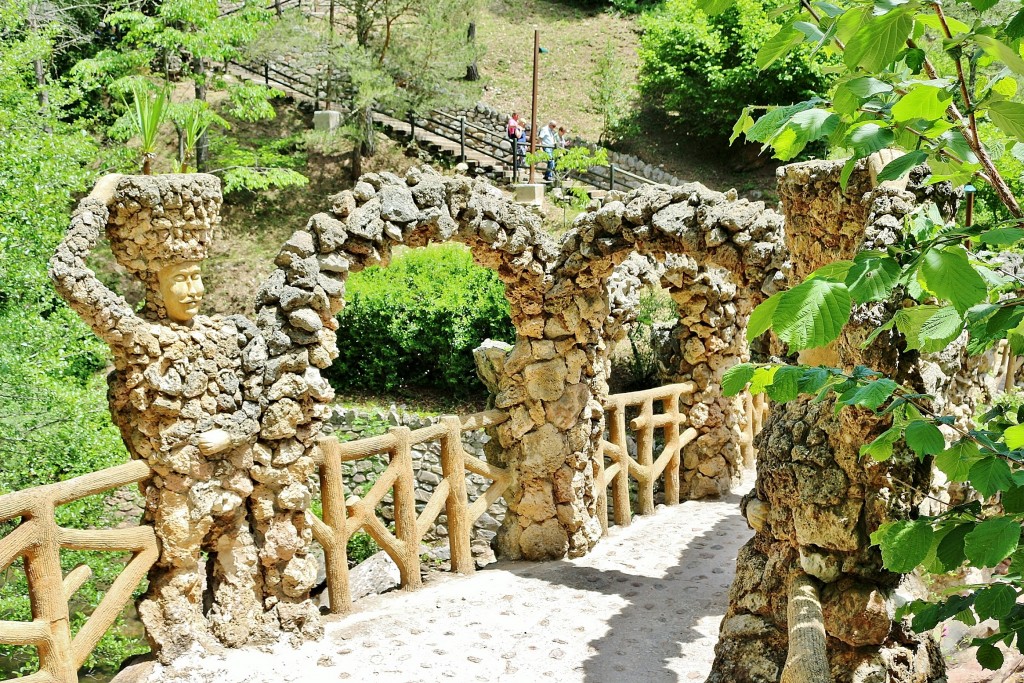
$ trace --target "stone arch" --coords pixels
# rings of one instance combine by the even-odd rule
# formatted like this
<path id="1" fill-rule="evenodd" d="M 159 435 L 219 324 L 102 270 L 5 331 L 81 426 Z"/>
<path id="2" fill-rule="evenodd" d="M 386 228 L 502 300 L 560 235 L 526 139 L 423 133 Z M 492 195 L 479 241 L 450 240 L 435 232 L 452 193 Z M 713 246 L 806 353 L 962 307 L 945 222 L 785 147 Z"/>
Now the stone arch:
<path id="1" fill-rule="evenodd" d="M 686 254 L 701 266 L 716 266 L 732 273 L 743 295 L 757 301 L 765 282 L 773 282 L 781 266 L 782 217 L 759 202 L 752 203 L 693 183 L 679 187 L 647 186 L 581 214 L 558 243 L 541 231 L 539 218 L 486 182 L 459 177 L 447 178 L 427 168 L 410 170 L 404 178 L 387 173 L 365 175 L 353 189 L 332 196 L 330 211 L 311 217 L 307 232 L 328 255 L 321 258 L 321 271 L 329 271 L 333 286 L 343 293 L 347 273 L 388 260 L 395 245 L 421 246 L 433 241 L 459 241 L 469 246 L 477 263 L 494 269 L 505 284 L 517 341 L 499 369 L 495 406 L 508 411 L 511 419 L 497 428 L 487 455 L 513 471 L 513 484 L 506 498 L 510 508 L 498 537 L 498 551 L 507 558 L 546 559 L 585 554 L 601 536 L 595 484 L 597 446 L 604 430 L 603 398 L 608 395 L 609 346 L 606 327 L 610 312 L 607 282 L 617 264 L 635 251 L 664 261 L 667 254 Z"/>

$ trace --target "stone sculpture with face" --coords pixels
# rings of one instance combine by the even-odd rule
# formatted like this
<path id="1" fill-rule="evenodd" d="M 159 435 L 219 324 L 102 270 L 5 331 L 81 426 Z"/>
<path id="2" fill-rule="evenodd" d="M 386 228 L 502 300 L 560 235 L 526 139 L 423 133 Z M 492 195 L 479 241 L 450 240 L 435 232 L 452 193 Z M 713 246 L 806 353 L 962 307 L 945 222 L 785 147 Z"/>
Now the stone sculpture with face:
<path id="1" fill-rule="evenodd" d="M 169 319 L 179 323 L 187 323 L 198 314 L 201 301 L 205 292 L 202 280 L 200 263 L 189 261 L 178 263 L 173 263 L 162 268 L 157 273 L 158 289 Z"/>

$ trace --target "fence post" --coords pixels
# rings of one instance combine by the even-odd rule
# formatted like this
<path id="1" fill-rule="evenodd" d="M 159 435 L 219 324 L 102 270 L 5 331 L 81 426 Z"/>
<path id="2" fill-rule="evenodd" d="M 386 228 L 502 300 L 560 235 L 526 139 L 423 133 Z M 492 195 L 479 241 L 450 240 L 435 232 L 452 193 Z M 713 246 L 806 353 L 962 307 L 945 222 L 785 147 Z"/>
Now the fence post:
<path id="1" fill-rule="evenodd" d="M 517 138 L 515 139 L 510 138 L 512 143 L 513 169 L 513 182 L 514 184 L 519 182 L 519 143 Z"/>
<path id="2" fill-rule="evenodd" d="M 466 161 L 466 122 L 464 116 L 459 116 L 460 130 L 460 161 L 465 164 Z"/>
<path id="3" fill-rule="evenodd" d="M 625 421 L 625 404 L 618 400 L 614 405 L 614 411 L 609 426 L 609 441 L 618 447 L 619 453 L 615 459 L 621 466 L 613 481 L 613 509 L 616 525 L 623 527 L 628 526 L 631 521 L 631 514 L 629 493 L 629 457 L 627 447 Z"/>
<path id="4" fill-rule="evenodd" d="M 668 399 L 663 400 L 663 410 L 671 416 L 671 422 L 665 427 L 664 440 L 667 448 L 672 448 L 673 453 L 667 465 L 664 489 L 665 495 L 665 501 L 667 505 L 675 505 L 679 503 L 680 491 L 681 449 L 680 443 L 680 414 L 679 409 L 680 393 L 675 390 Z"/>
<path id="5" fill-rule="evenodd" d="M 411 142 L 415 143 L 415 139 L 416 117 L 415 112 L 410 112 L 409 114 L 410 134 Z"/>
<path id="6" fill-rule="evenodd" d="M 401 543 L 402 561 L 399 565 L 402 587 L 407 588 L 417 588 L 421 586 L 419 550 L 419 539 L 417 535 L 414 470 L 410 442 L 410 430 L 407 426 L 392 427 L 388 432 L 395 436 L 396 442 L 390 461 L 397 464 L 398 473 L 393 488 L 395 535 Z"/>
<path id="7" fill-rule="evenodd" d="M 652 476 L 653 470 L 653 399 L 647 398 L 644 402 L 638 422 L 643 422 L 636 434 L 637 459 L 643 479 L 639 478 L 637 499 L 638 507 L 638 514 L 649 515 L 654 513 L 654 481 Z"/>
<path id="8" fill-rule="evenodd" d="M 333 538 L 332 548 L 324 547 L 329 600 L 331 613 L 336 614 L 348 613 L 351 608 L 351 597 L 349 585 L 347 558 L 347 527 L 342 467 L 338 451 L 337 440 L 321 442 L 320 447 L 323 458 L 319 474 L 321 490 L 323 522 L 330 527 Z"/>
<path id="9" fill-rule="evenodd" d="M 615 165 L 610 163 L 609 168 L 609 191 L 613 191 L 615 186 Z"/>
<path id="10" fill-rule="evenodd" d="M 264 75 L 265 85 L 269 85 L 270 81 L 269 76 L 269 63 L 265 61 L 264 66 Z"/>
<path id="11" fill-rule="evenodd" d="M 449 483 L 449 491 L 446 503 L 447 522 L 452 571 L 462 574 L 468 574 L 474 572 L 474 564 L 470 544 L 472 528 L 468 518 L 468 502 L 464 453 L 461 438 L 461 420 L 456 416 L 443 416 L 440 421 L 447 427 L 447 432 L 442 439 L 440 456 L 443 476 Z"/>

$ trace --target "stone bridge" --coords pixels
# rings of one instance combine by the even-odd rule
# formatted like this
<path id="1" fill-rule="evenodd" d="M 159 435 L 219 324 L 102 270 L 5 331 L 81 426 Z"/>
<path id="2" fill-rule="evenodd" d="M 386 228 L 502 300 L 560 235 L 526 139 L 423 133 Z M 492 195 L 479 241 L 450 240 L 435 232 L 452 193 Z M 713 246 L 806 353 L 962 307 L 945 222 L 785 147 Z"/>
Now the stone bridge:
<path id="1" fill-rule="evenodd" d="M 25 554 L 35 621 L 0 624 L 0 640 L 39 647 L 42 680 L 68 681 L 148 566 L 151 586 L 139 605 L 154 651 L 165 664 L 191 650 L 267 644 L 284 631 L 312 640 L 323 632 L 309 594 L 315 580 L 314 537 L 325 548 L 332 611 L 349 610 L 345 541 L 364 528 L 394 557 L 407 587 L 419 585 L 419 540 L 445 510 L 453 571 L 472 573 L 468 530 L 490 502 L 502 495 L 509 507 L 494 543 L 500 558 L 538 561 L 586 556 L 607 530 L 609 506 L 620 526 L 631 521 L 631 480 L 635 481 L 637 511 L 651 514 L 659 478 L 666 502 L 726 494 L 753 457 L 752 440 L 762 417 L 749 398 L 726 399 L 719 387 L 722 372 L 749 356 L 745 336 L 748 314 L 763 298 L 826 262 L 891 243 L 914 206 L 934 198 L 947 212 L 956 201 L 948 187 L 912 182 L 910 188 L 873 187 L 866 169 L 859 169 L 844 192 L 838 183 L 841 162 L 809 162 L 780 169 L 781 212 L 694 184 L 644 187 L 591 206 L 557 242 L 541 230 L 539 218 L 484 181 L 442 176 L 427 168 L 366 175 L 287 241 L 275 261 L 278 268 L 256 292 L 257 318 L 199 316 L 199 267 L 219 219 L 220 191 L 212 176 L 109 177 L 81 204 L 50 268 L 58 290 L 114 351 L 110 409 L 136 462 L 74 481 L 0 497 L 0 519 L 22 516 L 24 523 L 0 542 L 1 565 Z M 914 514 L 930 481 L 930 469 L 900 450 L 889 463 L 861 462 L 857 449 L 887 427 L 882 417 L 801 401 L 774 408 L 758 441 L 758 482 L 744 509 L 757 535 L 742 549 L 710 681 L 776 681 L 794 650 L 787 610 L 790 588 L 798 583 L 820 596 L 823 612 L 821 651 L 795 655 L 826 658 L 836 680 L 940 681 L 943 667 L 931 640 L 911 634 L 890 616 L 901 578 L 884 571 L 867 535 L 882 522 Z M 492 355 L 490 367 L 495 410 L 340 445 L 324 431 L 333 393 L 319 374 L 337 354 L 334 316 L 344 304 L 345 278 L 364 267 L 387 264 L 396 245 L 416 247 L 439 241 L 463 242 L 480 264 L 494 270 L 504 283 L 517 338 L 509 353 Z M 633 253 L 666 263 L 662 282 L 679 306 L 678 349 L 661 390 L 609 397 L 610 352 L 629 321 L 629 306 L 613 305 L 615 270 Z M 980 399 L 949 374 L 920 371 L 930 360 L 903 349 L 894 331 L 861 348 L 865 333 L 896 301 L 856 310 L 852 326 L 818 359 L 843 365 L 868 364 L 961 406 Z M 67 599 L 81 582 L 59 570 L 60 548 L 130 550 L 135 557 L 87 636 L 69 634 Z M 77 534 L 54 526 L 52 506 L 138 480 L 146 492 L 145 526 L 127 534 Z M 147 304 L 139 314 L 99 282 L 84 262 L 104 231 L 119 262 L 148 286 Z M 411 447 L 438 441 L 443 481 L 418 512 L 413 491 Z M 385 454 L 391 465 L 361 501 L 347 498 L 340 464 L 376 454 Z M 460 445 L 463 432 L 487 429 L 486 461 L 466 454 Z M 467 500 L 466 470 L 495 482 L 478 500 Z M 373 509 L 390 489 L 395 504 L 393 533 Z M 626 448 L 626 428 L 635 431 L 636 458 Z M 322 499 L 322 519 L 310 513 L 314 495 Z M 767 339 L 766 353 L 785 351 Z"/>

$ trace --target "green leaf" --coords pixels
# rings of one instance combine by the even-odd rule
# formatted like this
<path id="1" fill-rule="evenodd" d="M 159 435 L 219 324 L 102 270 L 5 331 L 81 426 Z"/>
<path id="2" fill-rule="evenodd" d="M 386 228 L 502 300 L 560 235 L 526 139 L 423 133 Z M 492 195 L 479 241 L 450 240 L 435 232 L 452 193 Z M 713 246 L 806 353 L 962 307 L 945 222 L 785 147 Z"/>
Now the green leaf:
<path id="1" fill-rule="evenodd" d="M 987 498 L 1011 487 L 1013 483 L 1009 466 L 1002 458 L 994 455 L 983 456 L 970 467 L 969 476 L 971 485 Z"/>
<path id="2" fill-rule="evenodd" d="M 1015 514 L 1024 513 L 1024 486 L 1015 486 L 1002 493 L 1001 502 L 1005 511 L 1010 514 Z"/>
<path id="3" fill-rule="evenodd" d="M 987 54 L 1003 63 L 1013 71 L 1019 75 L 1024 75 L 1024 61 L 1015 49 L 993 37 L 982 34 L 975 34 L 973 39 Z"/>
<path id="4" fill-rule="evenodd" d="M 962 440 L 936 456 L 934 464 L 952 482 L 964 482 L 968 479 L 971 468 L 981 457 L 978 446 L 970 441 Z"/>
<path id="5" fill-rule="evenodd" d="M 752 341 L 761 335 L 771 327 L 774 314 L 782 295 L 782 292 L 777 292 L 757 306 L 749 316 L 747 330 L 747 340 Z"/>
<path id="6" fill-rule="evenodd" d="M 999 0 L 968 0 L 973 7 L 980 12 L 986 11 L 991 8 L 998 4 Z"/>
<path id="7" fill-rule="evenodd" d="M 849 271 L 846 278 L 846 285 L 852 298 L 857 304 L 887 300 L 901 273 L 900 265 L 893 259 L 886 257 L 881 258 L 868 258 L 857 261 Z"/>
<path id="8" fill-rule="evenodd" d="M 903 123 L 917 119 L 936 120 L 944 117 L 948 106 L 952 103 L 952 95 L 944 89 L 929 85 L 923 85 L 915 88 L 901 98 L 891 109 L 892 115 L 897 122 Z"/>
<path id="9" fill-rule="evenodd" d="M 971 265 L 965 250 L 957 245 L 940 250 L 930 250 L 924 254 L 919 271 L 919 279 L 922 285 L 937 296 L 951 302 L 961 314 L 987 296 L 987 288 L 983 278 Z"/>
<path id="10" fill-rule="evenodd" d="M 1019 140 L 1024 141 L 1024 103 L 1003 100 L 990 103 L 988 111 L 989 115 L 995 125 L 1004 133 Z"/>
<path id="11" fill-rule="evenodd" d="M 932 305 L 923 305 L 898 310 L 893 319 L 898 330 L 906 337 L 908 349 L 918 349 L 928 353 L 941 351 L 949 342 L 958 337 L 962 330 L 963 322 L 955 308 Z"/>
<path id="12" fill-rule="evenodd" d="M 791 401 L 797 398 L 800 392 L 800 387 L 799 382 L 804 373 L 804 369 L 797 366 L 781 366 L 777 371 L 774 376 L 772 383 L 766 387 L 766 392 L 771 399 L 779 403 L 783 403 Z"/>
<path id="13" fill-rule="evenodd" d="M 1004 246 L 1014 244 L 1023 239 L 1024 239 L 1024 228 L 997 228 L 989 230 L 981 234 L 979 238 L 983 243 L 999 246 Z"/>
<path id="14" fill-rule="evenodd" d="M 983 643 L 978 648 L 976 652 L 976 658 L 978 662 L 983 668 L 996 671 L 1002 668 L 1004 661 L 1004 657 L 1002 653 L 996 645 L 989 643 Z"/>
<path id="15" fill-rule="evenodd" d="M 892 455 L 894 444 L 899 441 L 902 435 L 902 430 L 897 427 L 891 427 L 867 444 L 863 444 L 858 451 L 861 457 L 868 455 L 874 460 L 880 462 L 888 459 Z"/>
<path id="16" fill-rule="evenodd" d="M 975 593 L 975 608 L 980 619 L 985 620 L 990 618 L 1001 619 L 1008 615 L 1016 602 L 1017 592 L 1010 584 L 998 583 Z"/>
<path id="17" fill-rule="evenodd" d="M 822 346 L 836 339 L 849 318 L 851 310 L 851 298 L 844 284 L 813 278 L 783 293 L 777 305 L 773 318 L 773 326 L 780 339 L 789 345 L 791 351 Z"/>
<path id="18" fill-rule="evenodd" d="M 1008 23 L 1004 30 L 1008 38 L 1015 40 L 1024 37 L 1024 9 L 1018 11 Z"/>
<path id="19" fill-rule="evenodd" d="M 844 58 L 846 65 L 852 69 L 858 66 L 871 73 L 878 73 L 895 60 L 904 48 L 906 40 L 913 30 L 914 19 L 905 11 L 895 10 L 877 18 L 873 18 L 864 23 L 847 43 Z"/>
<path id="20" fill-rule="evenodd" d="M 822 279 L 834 282 L 845 282 L 847 275 L 855 262 L 843 260 L 830 263 L 817 269 L 807 276 L 807 279 Z"/>
<path id="21" fill-rule="evenodd" d="M 814 106 L 814 101 L 808 101 L 792 105 L 779 107 L 770 110 L 759 118 L 746 132 L 747 138 L 753 141 L 765 143 L 777 136 L 795 114 L 808 109 Z"/>
<path id="22" fill-rule="evenodd" d="M 843 401 L 846 405 L 863 407 L 874 410 L 888 400 L 899 385 L 893 380 L 886 378 L 882 378 L 867 383 L 859 387 L 847 398 Z"/>
<path id="23" fill-rule="evenodd" d="M 888 163 L 877 176 L 878 182 L 900 179 L 912 169 L 927 160 L 928 156 L 927 153 L 921 150 L 916 150 L 900 156 Z"/>
<path id="24" fill-rule="evenodd" d="M 849 143 L 859 157 L 864 157 L 892 145 L 894 138 L 893 132 L 874 123 L 868 123 L 853 129 L 849 136 Z"/>
<path id="25" fill-rule="evenodd" d="M 756 55 L 755 62 L 759 69 L 764 70 L 779 59 L 787 55 L 793 48 L 804 40 L 804 33 L 790 25 L 783 25 L 778 32 L 764 43 Z"/>
<path id="26" fill-rule="evenodd" d="M 822 389 L 833 375 L 827 368 L 821 367 L 813 367 L 799 366 L 804 371 L 799 380 L 799 388 L 801 392 L 808 393 L 816 393 Z"/>
<path id="27" fill-rule="evenodd" d="M 914 420 L 905 427 L 905 438 L 908 445 L 917 455 L 922 456 L 941 453 L 945 448 L 945 440 L 941 432 L 934 424 L 921 420 Z"/>
<path id="28" fill-rule="evenodd" d="M 741 363 L 730 368 L 723 373 L 721 384 L 722 391 L 727 396 L 732 396 L 737 394 L 745 388 L 747 384 L 753 376 L 756 367 L 748 363 Z"/>
<path id="29" fill-rule="evenodd" d="M 1024 424 L 1020 425 L 1016 425 L 1008 428 L 1004 431 L 1004 437 L 1007 447 L 1012 450 L 1016 450 L 1024 446 Z"/>
<path id="30" fill-rule="evenodd" d="M 850 80 L 845 85 L 852 93 L 863 99 L 866 99 L 878 94 L 888 93 L 893 91 L 893 86 L 887 83 L 872 77 L 865 76 Z"/>
<path id="31" fill-rule="evenodd" d="M 936 549 L 936 559 L 941 565 L 943 570 L 947 572 L 959 568 L 966 560 L 964 548 L 966 535 L 974 528 L 975 524 L 971 522 L 959 523 L 943 536 Z"/>
<path id="32" fill-rule="evenodd" d="M 1021 529 L 1019 523 L 1010 517 L 998 517 L 979 523 L 965 538 L 965 553 L 969 561 L 975 566 L 981 568 L 996 566 L 1016 549 L 1019 541 Z"/>
<path id="33" fill-rule="evenodd" d="M 883 525 L 871 536 L 871 543 L 880 546 L 884 566 L 891 571 L 899 573 L 908 573 L 924 561 L 929 554 L 934 536 L 934 529 L 927 523 L 920 520 L 898 521 Z"/>
<path id="34" fill-rule="evenodd" d="M 777 372 L 781 368 L 778 366 L 771 366 L 767 367 L 757 367 L 751 380 L 749 390 L 753 394 L 759 394 L 764 392 L 769 385 L 771 385 Z"/>

